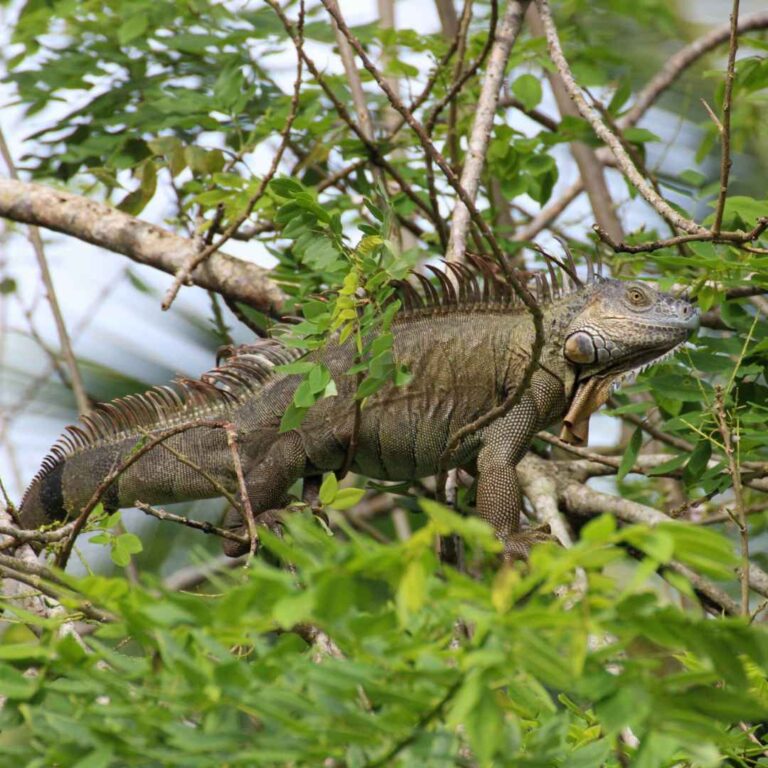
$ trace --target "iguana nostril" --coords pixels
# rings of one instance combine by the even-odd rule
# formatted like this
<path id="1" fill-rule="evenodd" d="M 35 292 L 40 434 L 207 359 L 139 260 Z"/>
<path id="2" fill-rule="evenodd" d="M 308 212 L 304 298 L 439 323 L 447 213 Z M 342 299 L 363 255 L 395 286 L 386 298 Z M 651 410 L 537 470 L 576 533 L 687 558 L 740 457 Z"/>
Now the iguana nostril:
<path id="1" fill-rule="evenodd" d="M 698 311 L 694 306 L 687 302 L 678 302 L 678 315 L 685 323 L 687 327 L 694 329 L 698 327 L 699 323 L 699 315 Z"/>

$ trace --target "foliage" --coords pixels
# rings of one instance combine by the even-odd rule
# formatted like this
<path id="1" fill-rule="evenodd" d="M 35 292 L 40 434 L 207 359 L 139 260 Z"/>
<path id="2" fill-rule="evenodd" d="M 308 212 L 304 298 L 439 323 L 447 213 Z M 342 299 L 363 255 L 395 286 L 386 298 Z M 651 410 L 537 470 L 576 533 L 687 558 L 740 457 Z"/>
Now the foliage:
<path id="1" fill-rule="evenodd" d="M 213 586 L 197 594 L 168 592 L 150 578 L 137 585 L 116 577 L 90 576 L 75 583 L 81 596 L 116 617 L 84 639 L 84 649 L 70 635 L 56 636 L 56 622 L 20 616 L 43 631 L 39 642 L 17 629 L 0 648 L 0 681 L 9 700 L 0 717 L 5 764 L 103 766 L 183 766 L 318 765 L 325 761 L 352 766 L 399 765 L 444 766 L 468 748 L 479 765 L 570 766 L 620 766 L 622 754 L 636 766 L 717 765 L 721 756 L 759 753 L 737 723 L 768 716 L 764 676 L 768 668 L 768 634 L 737 619 L 710 621 L 698 611 L 659 601 L 655 573 L 673 558 L 694 564 L 706 550 L 708 571 L 727 580 L 734 560 L 728 541 L 711 532 L 674 523 L 652 530 L 638 526 L 617 530 L 611 517 L 597 518 L 583 530 L 580 542 L 567 553 L 552 546 L 537 549 L 529 569 L 484 570 L 480 579 L 439 567 L 431 544 L 435 533 L 461 532 L 478 567 L 495 543 L 485 525 L 424 501 L 428 523 L 406 543 L 382 545 L 347 528 L 345 540 L 329 536 L 310 520 L 292 515 L 285 540 L 264 533 L 269 552 L 294 562 L 294 573 L 257 558 L 249 568 L 215 578 Z M 344 656 L 317 657 L 300 635 L 310 623 L 327 633 Z M 458 622 L 470 629 L 470 638 L 452 644 Z M 624 738 L 628 726 L 640 742 L 633 747 Z M 32 663 L 39 671 L 32 678 L 22 673 Z M 637 560 L 626 554 L 629 545 L 641 554 Z M 677 588 L 692 595 L 683 580 Z"/>

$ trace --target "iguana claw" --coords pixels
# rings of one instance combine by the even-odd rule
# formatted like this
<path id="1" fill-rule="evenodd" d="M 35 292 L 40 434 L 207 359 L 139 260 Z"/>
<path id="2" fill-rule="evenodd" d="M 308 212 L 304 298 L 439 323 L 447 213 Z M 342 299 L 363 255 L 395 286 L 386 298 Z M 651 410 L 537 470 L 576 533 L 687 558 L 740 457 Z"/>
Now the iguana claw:
<path id="1" fill-rule="evenodd" d="M 504 543 L 504 553 L 503 557 L 505 562 L 513 562 L 517 560 L 528 560 L 531 548 L 535 544 L 546 542 L 558 542 L 551 532 L 550 524 L 545 524 L 534 528 L 525 530 L 507 537 Z"/>
<path id="2" fill-rule="evenodd" d="M 281 514 L 285 511 L 281 509 L 272 509 L 256 514 L 254 520 L 256 525 L 265 527 L 276 535 L 280 536 L 282 532 Z M 239 541 L 225 539 L 223 545 L 224 554 L 229 557 L 239 557 L 248 553 L 249 546 Z M 233 521 L 229 520 L 229 513 L 225 521 L 225 528 L 241 536 L 248 536 L 247 526 L 242 522 L 242 518 L 238 512 L 232 515 Z"/>

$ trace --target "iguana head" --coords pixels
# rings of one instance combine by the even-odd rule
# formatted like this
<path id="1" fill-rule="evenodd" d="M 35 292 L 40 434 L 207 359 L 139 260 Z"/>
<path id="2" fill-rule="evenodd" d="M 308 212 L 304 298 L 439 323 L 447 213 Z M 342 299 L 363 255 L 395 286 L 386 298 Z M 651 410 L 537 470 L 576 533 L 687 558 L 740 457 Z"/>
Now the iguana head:
<path id="1" fill-rule="evenodd" d="M 589 418 L 609 397 L 612 387 L 623 378 L 669 356 L 686 341 L 699 324 L 698 310 L 686 300 L 659 291 L 644 282 L 596 278 L 581 289 L 584 293 L 564 327 L 562 353 L 568 366 L 573 372 L 572 396 L 561 437 L 570 442 L 583 443 L 587 440 Z"/>

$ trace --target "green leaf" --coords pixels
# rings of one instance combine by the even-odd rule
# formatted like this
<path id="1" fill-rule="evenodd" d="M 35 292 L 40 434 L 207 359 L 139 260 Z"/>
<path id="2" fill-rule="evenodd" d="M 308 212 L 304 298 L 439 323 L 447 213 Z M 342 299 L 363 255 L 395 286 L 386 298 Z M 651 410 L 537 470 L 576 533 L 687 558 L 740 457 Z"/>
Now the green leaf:
<path id="1" fill-rule="evenodd" d="M 689 454 L 681 453 L 667 461 L 648 470 L 648 475 L 653 476 L 671 473 L 678 469 L 689 460 Z"/>
<path id="2" fill-rule="evenodd" d="M 141 552 L 143 549 L 142 541 L 134 534 L 130 533 L 124 533 L 114 538 L 112 542 L 111 557 L 114 563 L 119 566 L 124 567 L 130 563 L 131 555 Z"/>
<path id="3" fill-rule="evenodd" d="M 269 185 L 269 189 L 275 194 L 280 197 L 290 199 L 303 192 L 304 188 L 299 182 L 291 178 L 282 177 L 273 179 Z"/>
<path id="4" fill-rule="evenodd" d="M 616 521 L 613 515 L 604 514 L 589 521 L 583 528 L 580 535 L 581 540 L 586 542 L 597 543 L 603 542 L 608 540 L 612 537 L 616 530 Z"/>
<path id="5" fill-rule="evenodd" d="M 0 693 L 9 699 L 18 700 L 27 700 L 32 698 L 39 688 L 41 681 L 39 677 L 29 677 L 7 664 L 0 662 Z"/>
<path id="6" fill-rule="evenodd" d="M 642 431 L 641 427 L 637 427 L 633 433 L 620 463 L 617 474 L 617 480 L 621 482 L 635 464 L 638 454 L 642 444 Z"/>
<path id="7" fill-rule="evenodd" d="M 41 645 L 35 645 L 31 643 L 10 643 L 4 645 L 0 644 L 0 660 L 17 661 L 45 660 L 51 656 L 51 650 Z"/>
<path id="8" fill-rule="evenodd" d="M 109 768 L 113 763 L 114 754 L 112 750 L 106 747 L 100 747 L 92 751 L 82 759 L 72 764 L 72 768 Z"/>
<path id="9" fill-rule="evenodd" d="M 276 366 L 275 370 L 280 373 L 289 374 L 305 374 L 312 370 L 316 365 L 315 363 L 303 360 L 301 360 L 286 364 Z"/>
<path id="10" fill-rule="evenodd" d="M 322 503 L 328 505 L 332 505 L 338 492 L 338 481 L 335 474 L 332 472 L 326 475 L 321 485 L 319 492 L 319 498 Z"/>
<path id="11" fill-rule="evenodd" d="M 700 480 L 701 476 L 706 469 L 712 453 L 712 445 L 710 441 L 705 439 L 700 439 L 694 448 L 689 458 L 683 471 L 683 478 L 686 485 L 693 485 Z"/>
<path id="12" fill-rule="evenodd" d="M 301 424 L 309 408 L 302 407 L 298 407 L 292 402 L 285 411 L 281 419 L 279 432 L 282 433 L 298 428 Z"/>
<path id="13" fill-rule="evenodd" d="M 307 409 L 313 405 L 317 400 L 317 396 L 308 380 L 304 380 L 299 385 L 294 393 L 293 404 L 298 408 Z"/>
<path id="14" fill-rule="evenodd" d="M 330 372 L 325 365 L 317 364 L 310 371 L 308 378 L 308 382 L 312 393 L 316 394 L 321 393 L 324 391 L 331 380 L 331 376 Z"/>
<path id="15" fill-rule="evenodd" d="M 539 77 L 529 74 L 523 74 L 514 81 L 511 87 L 512 92 L 522 103 L 526 110 L 532 110 L 541 102 L 542 96 L 542 89 Z"/>
<path id="16" fill-rule="evenodd" d="M 125 45 L 136 38 L 144 35 L 148 27 L 148 19 L 147 14 L 142 12 L 131 16 L 118 27 L 117 34 L 118 41 L 121 45 Z"/>
<path id="17" fill-rule="evenodd" d="M 361 500 L 365 493 L 365 489 L 351 488 L 343 488 L 338 491 L 330 504 L 334 509 L 343 510 L 353 507 Z"/>
<path id="18" fill-rule="evenodd" d="M 411 616 L 419 612 L 426 599 L 427 569 L 423 558 L 419 557 L 407 562 L 398 585 L 396 598 L 398 615 L 402 624 L 406 624 Z"/>

